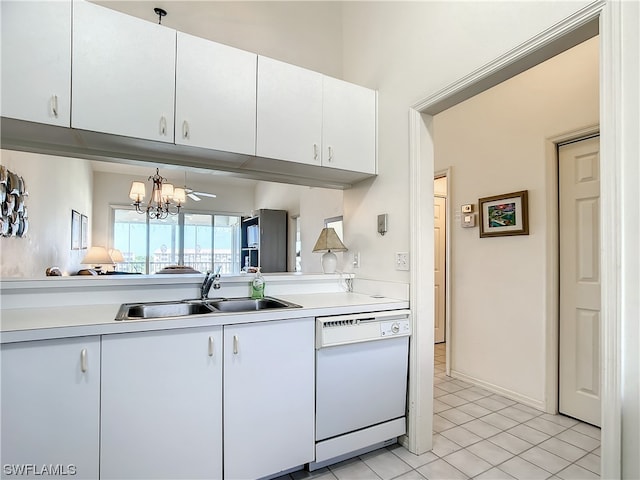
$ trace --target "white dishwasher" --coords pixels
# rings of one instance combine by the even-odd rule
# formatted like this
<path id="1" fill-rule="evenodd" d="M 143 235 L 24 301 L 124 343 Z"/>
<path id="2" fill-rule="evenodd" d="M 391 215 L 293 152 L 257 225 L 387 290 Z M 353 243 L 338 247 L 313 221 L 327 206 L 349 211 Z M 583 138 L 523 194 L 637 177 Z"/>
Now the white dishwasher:
<path id="1" fill-rule="evenodd" d="M 316 318 L 316 461 L 308 466 L 310 471 L 396 441 L 397 437 L 406 432 L 406 410 L 409 338 L 411 333 L 409 310 L 396 310 L 375 313 L 321 317 Z"/>

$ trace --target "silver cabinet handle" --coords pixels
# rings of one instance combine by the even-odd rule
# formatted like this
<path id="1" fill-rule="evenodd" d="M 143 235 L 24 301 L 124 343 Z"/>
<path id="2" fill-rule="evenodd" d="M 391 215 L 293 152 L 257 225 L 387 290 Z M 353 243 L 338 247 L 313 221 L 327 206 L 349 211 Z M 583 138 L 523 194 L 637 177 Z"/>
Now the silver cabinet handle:
<path id="1" fill-rule="evenodd" d="M 314 154 L 313 159 L 316 160 L 318 159 L 318 148 L 317 144 L 314 143 L 313 146 Z"/>
<path id="2" fill-rule="evenodd" d="M 328 149 L 328 160 L 330 163 L 333 159 L 333 151 L 331 146 L 329 146 Z"/>
<path id="3" fill-rule="evenodd" d="M 57 95 L 53 95 L 51 98 L 51 104 L 50 106 L 52 115 L 56 118 L 58 118 L 58 99 Z"/>
<path id="4" fill-rule="evenodd" d="M 233 354 L 238 354 L 239 350 L 239 339 L 237 335 L 234 335 L 233 338 Z"/>
<path id="5" fill-rule="evenodd" d="M 184 140 L 185 139 L 189 139 L 190 135 L 189 126 L 188 122 L 186 121 L 187 120 L 183 121 L 183 126 L 182 131 Z"/>
<path id="6" fill-rule="evenodd" d="M 167 125 L 167 121 L 165 116 L 161 116 L 160 121 L 160 133 L 162 136 L 166 136 Z"/>
<path id="7" fill-rule="evenodd" d="M 81 362 L 80 366 L 83 373 L 87 371 L 88 370 L 87 357 L 87 348 L 82 348 L 80 358 Z"/>
<path id="8" fill-rule="evenodd" d="M 211 358 L 214 354 L 214 340 L 213 336 L 209 336 L 208 343 L 208 354 Z"/>

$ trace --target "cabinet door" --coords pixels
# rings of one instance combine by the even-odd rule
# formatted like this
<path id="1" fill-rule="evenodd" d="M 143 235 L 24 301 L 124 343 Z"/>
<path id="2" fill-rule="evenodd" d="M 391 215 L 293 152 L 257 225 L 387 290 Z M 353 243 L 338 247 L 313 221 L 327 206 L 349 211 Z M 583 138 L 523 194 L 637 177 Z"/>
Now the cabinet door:
<path id="1" fill-rule="evenodd" d="M 259 56 L 258 61 L 257 122 L 257 139 L 256 154 L 259 156 L 314 165 L 321 165 L 322 115 L 322 74 L 268 58 Z"/>
<path id="2" fill-rule="evenodd" d="M 257 55 L 186 34 L 177 32 L 176 84 L 176 110 L 175 143 L 251 155 L 255 155 L 256 99 L 256 79 Z"/>
<path id="3" fill-rule="evenodd" d="M 322 165 L 328 167 L 374 174 L 376 173 L 376 95 L 375 91 L 337 79 L 325 76 L 323 86 L 323 142 Z"/>
<path id="4" fill-rule="evenodd" d="M 13 475 L 22 478 L 65 478 L 73 475 L 79 478 L 98 478 L 99 454 L 100 374 L 100 337 L 82 337 L 78 338 L 36 341 L 1 345 L 1 454 L 4 474 Z M 42 473 L 42 465 L 53 466 L 54 472 Z M 13 469 L 32 465 L 33 469 L 20 472 Z"/>
<path id="5" fill-rule="evenodd" d="M 171 29 L 83 1 L 75 1 L 73 12 L 73 25 L 72 126 L 76 128 L 132 137 L 169 142 L 173 142 L 176 32 Z"/>
<path id="6" fill-rule="evenodd" d="M 70 127 L 71 69 L 71 1 L 42 2 L 4 1 L 0 3 L 1 13 L 2 65 L 1 72 L 1 116 L 61 126 Z"/>
<path id="7" fill-rule="evenodd" d="M 100 479 L 120 478 L 129 479 L 222 478 L 222 327 L 203 328 L 109 335 L 103 337 L 102 363 L 102 399 Z"/>
<path id="8" fill-rule="evenodd" d="M 226 479 L 261 478 L 314 460 L 314 318 L 224 326 L 225 354 L 224 397 L 224 451 Z"/>

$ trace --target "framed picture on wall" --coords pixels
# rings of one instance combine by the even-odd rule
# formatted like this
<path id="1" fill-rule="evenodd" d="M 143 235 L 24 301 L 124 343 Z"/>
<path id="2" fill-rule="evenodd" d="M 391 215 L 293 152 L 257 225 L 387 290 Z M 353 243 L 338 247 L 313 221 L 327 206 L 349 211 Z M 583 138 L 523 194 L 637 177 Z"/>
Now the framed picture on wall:
<path id="1" fill-rule="evenodd" d="M 80 249 L 81 243 L 81 216 L 79 212 L 72 210 L 71 219 L 71 249 L 76 250 Z"/>
<path id="2" fill-rule="evenodd" d="M 480 237 L 510 236 L 519 235 L 529 235 L 528 212 L 528 190 L 482 198 L 479 198 Z"/>
<path id="3" fill-rule="evenodd" d="M 88 217 L 84 215 L 81 215 L 81 249 L 87 249 L 88 247 Z"/>

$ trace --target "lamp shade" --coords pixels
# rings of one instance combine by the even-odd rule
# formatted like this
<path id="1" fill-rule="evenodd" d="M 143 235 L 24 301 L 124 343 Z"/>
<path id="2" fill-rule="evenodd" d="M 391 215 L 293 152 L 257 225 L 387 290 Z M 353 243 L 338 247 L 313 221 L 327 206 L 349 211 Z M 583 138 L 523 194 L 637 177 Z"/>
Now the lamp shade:
<path id="1" fill-rule="evenodd" d="M 125 261 L 125 260 L 122 253 L 119 249 L 110 249 L 109 251 L 109 255 L 110 255 L 114 263 L 121 263 Z"/>
<path id="2" fill-rule="evenodd" d="M 184 188 L 175 187 L 173 193 L 173 198 L 174 202 L 178 205 L 182 205 L 185 203 L 186 199 L 186 192 Z"/>
<path id="3" fill-rule="evenodd" d="M 113 264 L 114 262 L 112 258 L 109 254 L 107 250 L 104 246 L 92 246 L 89 250 L 81 262 L 83 264 L 97 265 L 104 264 Z"/>
<path id="4" fill-rule="evenodd" d="M 321 252 L 342 251 L 346 251 L 347 249 L 340 239 L 337 234 L 333 228 L 323 228 L 317 241 L 313 249 L 313 252 Z"/>
<path id="5" fill-rule="evenodd" d="M 143 182 L 135 181 L 132 183 L 129 195 L 129 198 L 135 202 L 140 202 L 144 199 L 145 193 L 145 186 Z"/>
<path id="6" fill-rule="evenodd" d="M 322 258 L 322 262 L 323 272 L 328 274 L 336 272 L 337 258 L 333 251 L 346 251 L 347 249 L 338 236 L 333 228 L 327 227 L 322 230 L 318 239 L 313 249 L 313 252 L 325 252 Z"/>

